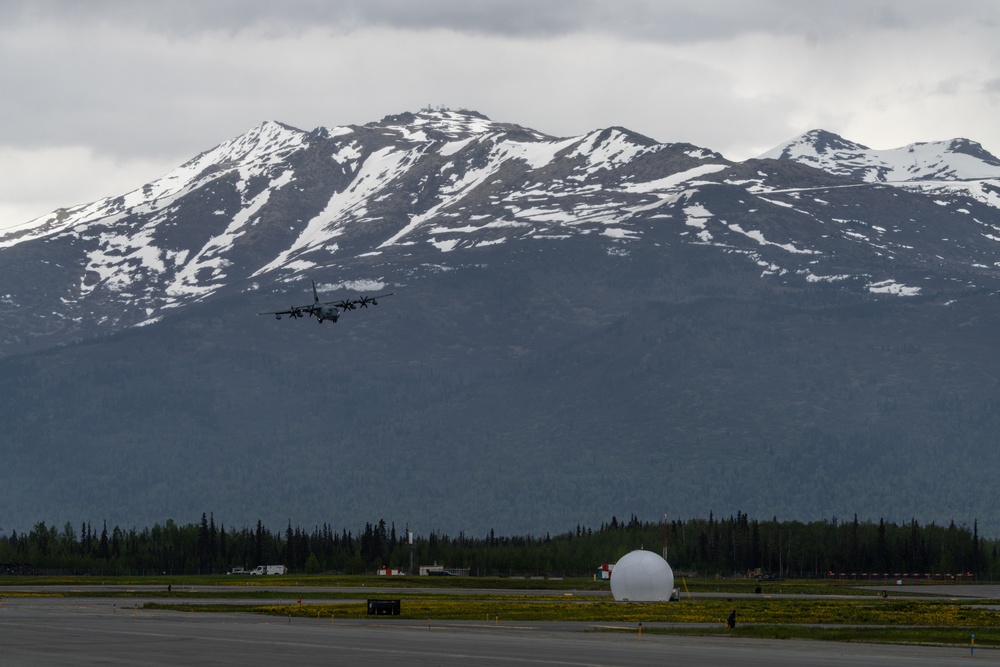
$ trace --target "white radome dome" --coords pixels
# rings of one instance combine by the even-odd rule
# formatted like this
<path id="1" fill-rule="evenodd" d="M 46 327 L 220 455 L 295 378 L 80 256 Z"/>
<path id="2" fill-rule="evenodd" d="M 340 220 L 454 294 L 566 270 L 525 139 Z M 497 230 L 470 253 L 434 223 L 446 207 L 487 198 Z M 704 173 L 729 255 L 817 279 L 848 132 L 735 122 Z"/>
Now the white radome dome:
<path id="1" fill-rule="evenodd" d="M 646 602 L 669 601 L 674 587 L 674 578 L 672 570 L 667 562 L 657 554 L 643 550 L 637 550 L 629 553 L 620 559 L 613 567 L 610 578 L 610 587 L 616 601 Z"/>

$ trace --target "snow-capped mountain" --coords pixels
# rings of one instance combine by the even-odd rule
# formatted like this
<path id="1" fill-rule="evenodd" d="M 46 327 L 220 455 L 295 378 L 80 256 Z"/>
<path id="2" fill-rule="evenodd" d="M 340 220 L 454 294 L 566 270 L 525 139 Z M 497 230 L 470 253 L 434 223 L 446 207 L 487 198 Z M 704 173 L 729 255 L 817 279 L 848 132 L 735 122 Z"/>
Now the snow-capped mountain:
<path id="1" fill-rule="evenodd" d="M 962 138 L 936 142 L 919 143 L 888 150 L 873 150 L 822 130 L 813 130 L 767 152 L 761 158 L 793 161 L 857 181 L 890 184 L 900 189 L 929 196 L 937 204 L 971 216 L 972 210 L 964 206 L 963 202 L 972 201 L 989 207 L 975 219 L 983 239 L 992 241 L 998 237 L 990 213 L 1000 208 L 1000 161 L 976 142 Z M 948 235 L 943 228 L 940 233 Z"/>
<path id="2" fill-rule="evenodd" d="M 996 293 L 1000 292 L 1000 162 L 963 138 L 876 152 L 824 131 L 812 131 L 757 159 L 736 163 L 705 147 L 660 143 L 616 126 L 562 139 L 467 111 L 426 110 L 357 126 L 300 130 L 270 121 L 215 147 L 141 189 L 42 217 L 0 236 L 0 461 L 0 503 L 5 527 L 71 520 L 142 522 L 195 519 L 208 510 L 227 522 L 326 522 L 349 527 L 378 516 L 448 530 L 546 531 L 635 513 L 645 518 L 739 510 L 767 518 L 850 516 L 971 522 L 1000 531 L 1000 516 L 987 489 L 1000 462 Z M 255 315 L 312 302 L 311 279 L 333 300 L 362 293 L 395 292 L 376 308 L 345 314 L 337 326 Z"/>
<path id="3" fill-rule="evenodd" d="M 89 320 L 118 326 L 140 324 L 178 306 L 205 298 L 227 288 L 245 289 L 250 282 L 286 279 L 313 268 L 355 262 L 372 267 L 359 278 L 382 282 L 416 249 L 431 249 L 442 258 L 453 252 L 526 239 L 552 241 L 572 235 L 601 235 L 611 243 L 636 236 L 628 223 L 681 193 L 688 183 L 725 168 L 726 162 L 713 153 L 690 146 L 664 146 L 617 128 L 568 139 L 554 139 L 520 127 L 496 123 L 474 113 L 438 111 L 392 117 L 361 127 L 321 128 L 309 133 L 270 121 L 199 156 L 160 179 L 133 192 L 51 214 L 0 237 L 0 248 L 18 253 L 50 255 L 59 246 L 67 275 L 48 297 L 60 300 L 57 316 L 79 324 Z M 23 305 L 16 290 L 7 297 L 10 309 Z M 637 180 L 636 173 L 650 175 L 651 180 Z"/>
<path id="4" fill-rule="evenodd" d="M 962 181 L 1000 178 L 1000 160 L 989 153 L 978 143 L 962 138 L 939 142 L 919 143 L 888 150 L 873 150 L 865 146 L 848 141 L 837 135 L 823 130 L 812 130 L 761 155 L 760 159 L 794 160 L 839 175 L 871 183 L 886 182 L 896 184 L 917 181 Z"/>
<path id="5" fill-rule="evenodd" d="M 44 328 L 85 335 L 149 322 L 181 306 L 221 294 L 289 280 L 325 266 L 378 289 L 436 265 L 475 263 L 482 248 L 553 244 L 571 238 L 589 237 L 614 256 L 648 244 L 709 246 L 757 265 L 762 277 L 795 286 L 823 283 L 874 294 L 925 295 L 991 286 L 997 257 L 1000 161 L 967 139 L 916 145 L 890 151 L 873 151 L 821 130 L 808 133 L 754 160 L 735 164 L 714 151 L 685 144 L 662 144 L 620 128 L 597 130 L 581 137 L 557 138 L 470 112 L 431 110 L 389 117 L 363 126 L 321 128 L 307 132 L 269 121 L 200 155 L 160 179 L 130 193 L 55 212 L 0 236 L 5 312 L 47 301 L 55 317 Z M 50 262 L 43 277 L 24 268 Z"/>

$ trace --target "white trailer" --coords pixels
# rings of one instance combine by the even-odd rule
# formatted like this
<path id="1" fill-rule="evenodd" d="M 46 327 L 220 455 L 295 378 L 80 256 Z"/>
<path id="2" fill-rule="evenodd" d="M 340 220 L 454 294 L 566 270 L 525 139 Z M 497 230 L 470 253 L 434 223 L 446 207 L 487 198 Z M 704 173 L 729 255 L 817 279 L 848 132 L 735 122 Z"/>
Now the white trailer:
<path id="1" fill-rule="evenodd" d="M 287 574 L 287 567 L 283 565 L 260 565 L 250 571 L 250 575 L 282 575 Z"/>

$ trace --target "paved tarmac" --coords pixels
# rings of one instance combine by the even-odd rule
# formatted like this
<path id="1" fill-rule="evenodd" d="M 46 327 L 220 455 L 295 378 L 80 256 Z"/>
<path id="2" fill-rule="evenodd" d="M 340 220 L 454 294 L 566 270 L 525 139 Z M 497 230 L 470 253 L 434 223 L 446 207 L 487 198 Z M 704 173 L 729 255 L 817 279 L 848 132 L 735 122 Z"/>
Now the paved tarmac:
<path id="1" fill-rule="evenodd" d="M 21 597 L 2 599 L 0 610 L 0 665 L 250 665 L 303 664 L 423 666 L 481 665 L 487 667 L 529 665 L 586 666 L 709 665 L 785 666 L 884 665 L 968 665 L 971 659 L 991 664 L 1000 663 L 1000 651 L 979 648 L 973 657 L 968 647 L 887 646 L 807 641 L 685 637 L 642 634 L 629 624 L 410 621 L 387 617 L 358 620 L 343 620 L 263 617 L 245 614 L 142 611 L 143 598 L 63 598 Z M 630 633 L 598 632 L 607 627 L 628 628 Z"/>

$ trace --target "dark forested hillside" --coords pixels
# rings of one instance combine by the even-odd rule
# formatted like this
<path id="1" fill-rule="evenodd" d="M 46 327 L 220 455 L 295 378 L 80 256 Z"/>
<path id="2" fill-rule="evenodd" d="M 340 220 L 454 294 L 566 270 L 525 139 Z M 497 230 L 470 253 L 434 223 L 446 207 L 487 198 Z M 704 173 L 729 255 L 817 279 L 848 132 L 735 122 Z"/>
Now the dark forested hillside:
<path id="1" fill-rule="evenodd" d="M 1000 522 L 989 492 L 1000 419 L 993 297 L 986 295 L 939 307 L 920 300 L 860 300 L 827 287 L 791 292 L 762 283 L 737 262 L 701 272 L 698 253 L 634 254 L 611 263 L 589 264 L 579 253 L 541 252 L 489 267 L 447 272 L 415 280 L 372 310 L 346 313 L 336 325 L 255 317 L 270 298 L 261 294 L 256 305 L 234 297 L 194 306 L 164 323 L 54 350 L 0 360 L 5 465 L 15 483 L 0 488 L 10 527 L 61 521 L 79 497 L 112 523 L 152 522 L 167 512 L 191 513 L 208 504 L 236 522 L 280 523 L 289 516 L 341 525 L 372 511 L 391 513 L 422 529 L 544 531 L 567 521 L 591 524 L 610 513 L 656 516 L 665 512 L 702 513 L 737 504 L 757 514 L 800 519 L 839 515 L 966 522 L 976 519 L 991 532 Z"/>

